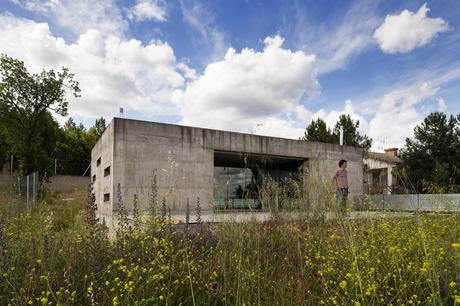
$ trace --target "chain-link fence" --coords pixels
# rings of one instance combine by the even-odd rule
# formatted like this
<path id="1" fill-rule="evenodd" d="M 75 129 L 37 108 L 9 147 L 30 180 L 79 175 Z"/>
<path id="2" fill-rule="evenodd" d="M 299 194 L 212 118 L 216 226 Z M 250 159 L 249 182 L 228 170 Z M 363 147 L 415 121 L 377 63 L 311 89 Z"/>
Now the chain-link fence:
<path id="1" fill-rule="evenodd" d="M 20 198 L 23 204 L 25 204 L 27 209 L 32 206 L 36 204 L 38 194 L 40 185 L 39 174 L 38 172 L 34 172 L 30 174 L 22 177 L 18 177 L 16 182 L 17 186 L 17 191 Z"/>

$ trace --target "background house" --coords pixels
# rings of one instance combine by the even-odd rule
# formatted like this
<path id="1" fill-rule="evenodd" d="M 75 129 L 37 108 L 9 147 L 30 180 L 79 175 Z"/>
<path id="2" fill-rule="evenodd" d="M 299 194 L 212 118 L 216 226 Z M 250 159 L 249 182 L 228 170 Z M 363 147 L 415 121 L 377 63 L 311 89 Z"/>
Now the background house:
<path id="1" fill-rule="evenodd" d="M 363 175 L 364 181 L 364 186 L 363 190 L 369 194 L 390 194 L 401 193 L 401 188 L 399 184 L 398 179 L 394 174 L 393 171 L 396 166 L 403 162 L 398 156 L 398 148 L 389 148 L 384 150 L 386 153 L 368 152 L 366 153 L 363 160 L 364 166 L 364 171 Z"/>

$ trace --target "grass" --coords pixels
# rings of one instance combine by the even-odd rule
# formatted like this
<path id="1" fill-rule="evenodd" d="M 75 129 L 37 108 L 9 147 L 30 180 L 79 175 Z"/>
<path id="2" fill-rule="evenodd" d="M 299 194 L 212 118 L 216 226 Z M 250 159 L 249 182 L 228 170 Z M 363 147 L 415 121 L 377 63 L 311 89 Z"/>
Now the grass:
<path id="1" fill-rule="evenodd" d="M 275 219 L 261 223 L 255 222 L 175 226 L 160 215 L 150 219 L 144 226 L 124 226 L 113 239 L 108 239 L 107 230 L 100 223 L 96 223 L 82 194 L 50 194 L 33 209 L 16 215 L 1 213 L 0 258 L 0 305 L 272 305 L 418 305 L 460 305 L 460 214 L 438 215 L 424 214 L 395 218 L 380 217 L 356 220 L 343 218 L 327 220 L 318 215 L 289 221 L 278 214 Z"/>

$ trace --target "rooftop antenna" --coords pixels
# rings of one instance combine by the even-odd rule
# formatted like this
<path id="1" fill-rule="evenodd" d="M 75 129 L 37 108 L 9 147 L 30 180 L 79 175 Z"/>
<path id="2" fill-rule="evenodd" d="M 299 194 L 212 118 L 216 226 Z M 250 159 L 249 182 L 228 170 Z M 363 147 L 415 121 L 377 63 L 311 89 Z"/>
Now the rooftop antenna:
<path id="1" fill-rule="evenodd" d="M 263 127 L 263 123 L 258 123 L 251 132 L 251 134 L 255 134 L 257 130 L 257 128 L 261 127 L 262 125 Z"/>
<path id="2" fill-rule="evenodd" d="M 123 118 L 123 107 L 120 107 L 119 109 L 120 117 Z"/>

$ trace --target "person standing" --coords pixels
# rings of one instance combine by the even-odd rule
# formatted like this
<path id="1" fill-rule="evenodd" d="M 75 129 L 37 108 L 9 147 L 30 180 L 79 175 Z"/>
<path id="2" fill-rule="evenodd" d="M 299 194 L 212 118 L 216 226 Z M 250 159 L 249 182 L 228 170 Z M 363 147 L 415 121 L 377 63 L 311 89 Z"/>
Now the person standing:
<path id="1" fill-rule="evenodd" d="M 346 208 L 348 195 L 348 188 L 347 165 L 347 160 L 340 160 L 338 164 L 339 168 L 335 172 L 333 178 L 337 189 L 336 193 L 337 201 L 337 211 L 338 215 L 344 216 L 346 212 Z"/>

